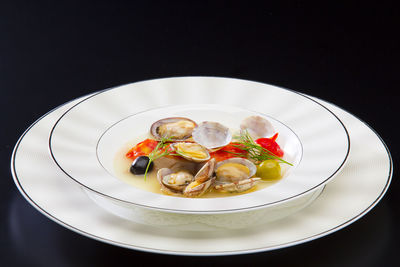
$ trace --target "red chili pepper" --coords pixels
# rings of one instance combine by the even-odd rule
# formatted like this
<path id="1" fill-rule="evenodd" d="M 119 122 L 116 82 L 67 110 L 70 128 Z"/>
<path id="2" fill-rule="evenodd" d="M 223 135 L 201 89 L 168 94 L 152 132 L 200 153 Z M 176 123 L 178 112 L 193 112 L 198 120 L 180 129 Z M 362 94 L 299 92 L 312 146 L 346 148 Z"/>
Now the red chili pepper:
<path id="1" fill-rule="evenodd" d="M 283 150 L 280 147 L 275 141 L 277 139 L 278 135 L 278 133 L 276 133 L 273 137 L 269 138 L 260 138 L 254 141 L 262 147 L 266 149 L 275 155 L 279 157 L 282 157 L 284 154 Z"/>
<path id="2" fill-rule="evenodd" d="M 214 157 L 217 162 L 222 161 L 231 158 L 235 157 L 239 157 L 238 154 L 244 154 L 247 152 L 246 151 L 241 149 L 238 147 L 236 146 L 240 146 L 240 143 L 235 142 L 231 142 L 231 143 L 220 149 L 214 152 L 211 152 L 210 155 L 213 159 Z"/>
<path id="3" fill-rule="evenodd" d="M 143 141 L 142 141 L 132 148 L 126 153 L 126 157 L 131 159 L 135 159 L 140 156 L 146 156 L 150 154 L 158 144 L 158 141 L 151 139 L 147 139 Z"/>

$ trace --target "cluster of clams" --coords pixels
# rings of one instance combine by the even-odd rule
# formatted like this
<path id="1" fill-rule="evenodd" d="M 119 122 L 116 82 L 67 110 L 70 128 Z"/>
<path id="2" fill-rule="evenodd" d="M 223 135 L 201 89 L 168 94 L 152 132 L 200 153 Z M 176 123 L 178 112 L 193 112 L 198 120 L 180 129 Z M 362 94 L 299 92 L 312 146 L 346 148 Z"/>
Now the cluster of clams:
<path id="1" fill-rule="evenodd" d="M 217 122 L 206 121 L 199 124 L 187 118 L 181 117 L 175 117 L 171 118 L 166 118 L 153 123 L 150 130 L 155 139 L 159 140 L 163 137 L 167 137 L 173 142 L 170 147 L 183 158 L 189 161 L 201 165 L 196 172 L 180 168 L 162 168 L 157 171 L 157 179 L 161 186 L 162 192 L 172 195 L 176 195 L 188 197 L 196 197 L 203 194 L 212 188 L 222 192 L 242 192 L 254 187 L 261 178 L 254 177 L 257 168 L 254 163 L 249 160 L 242 158 L 231 158 L 217 163 L 215 159 L 210 157 L 210 153 L 219 149 L 229 144 L 232 140 L 232 136 L 228 128 Z M 240 125 L 241 129 L 246 129 L 253 135 L 257 137 L 270 135 L 273 130 L 271 123 L 265 119 L 259 116 L 251 116 L 242 121 Z"/>

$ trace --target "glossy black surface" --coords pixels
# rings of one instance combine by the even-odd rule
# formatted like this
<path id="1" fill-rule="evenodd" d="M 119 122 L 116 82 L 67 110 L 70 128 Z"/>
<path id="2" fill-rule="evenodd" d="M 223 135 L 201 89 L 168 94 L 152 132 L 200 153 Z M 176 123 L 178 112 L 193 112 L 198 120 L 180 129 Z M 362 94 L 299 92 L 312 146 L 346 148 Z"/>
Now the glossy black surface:
<path id="1" fill-rule="evenodd" d="M 398 107 L 399 89 L 399 43 L 397 39 L 399 26 L 398 10 L 390 2 L 330 4 L 295 1 L 270 1 L 261 6 L 238 5 L 228 2 L 168 3 L 121 1 L 1 1 L 0 6 L 0 76 L 2 128 L 1 132 L 0 229 L 0 261 L 2 266 L 124 266 L 141 261 L 147 265 L 184 263 L 195 266 L 218 266 L 260 264 L 272 266 L 397 266 L 398 260 L 400 215 L 399 210 L 399 186 L 396 169 L 399 155 Z M 285 87 L 329 101 L 352 113 L 370 125 L 384 140 L 392 153 L 394 165 L 393 181 L 385 197 L 373 210 L 356 222 L 340 231 L 320 239 L 297 246 L 274 251 L 240 256 L 216 257 L 179 257 L 139 252 L 109 245 L 84 237 L 58 225 L 35 210 L 19 193 L 13 182 L 9 167 L 12 148 L 25 129 L 38 118 L 53 108 L 70 100 L 95 91 L 127 83 L 155 78 L 188 75 L 223 76 L 259 81 Z"/>
<path id="2" fill-rule="evenodd" d="M 145 156 L 140 156 L 134 160 L 130 168 L 130 172 L 137 175 L 141 175 L 146 173 L 146 169 L 148 171 L 151 171 L 154 165 L 154 164 L 152 161 L 151 163 L 149 157 Z M 149 163 L 150 162 L 150 165 Z"/>

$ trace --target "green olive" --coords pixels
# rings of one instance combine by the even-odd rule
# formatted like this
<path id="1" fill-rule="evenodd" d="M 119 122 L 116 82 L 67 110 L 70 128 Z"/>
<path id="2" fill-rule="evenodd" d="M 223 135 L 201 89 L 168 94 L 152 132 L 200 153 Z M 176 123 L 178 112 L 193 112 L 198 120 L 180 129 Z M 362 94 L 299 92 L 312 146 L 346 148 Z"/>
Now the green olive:
<path id="1" fill-rule="evenodd" d="M 267 180 L 272 180 L 281 178 L 281 168 L 279 164 L 276 160 L 266 160 L 262 162 L 257 168 L 256 176 Z"/>

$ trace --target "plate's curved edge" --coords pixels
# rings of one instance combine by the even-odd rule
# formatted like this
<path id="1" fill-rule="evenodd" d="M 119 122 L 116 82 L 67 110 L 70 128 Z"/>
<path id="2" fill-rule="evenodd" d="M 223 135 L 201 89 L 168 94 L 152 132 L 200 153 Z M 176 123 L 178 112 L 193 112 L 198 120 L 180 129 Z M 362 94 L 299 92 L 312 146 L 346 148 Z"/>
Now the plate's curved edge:
<path id="1" fill-rule="evenodd" d="M 338 116 L 322 104 L 307 95 L 288 88 L 256 81 L 235 78 L 211 76 L 179 76 L 175 77 L 158 78 L 145 80 L 115 86 L 98 91 L 83 99 L 79 99 L 79 101 L 69 108 L 57 119 L 50 132 L 48 140 L 50 155 L 53 161 L 59 168 L 63 172 L 72 180 L 81 186 L 95 193 L 107 198 L 140 207 L 167 212 L 175 212 L 185 214 L 214 214 L 220 212 L 224 212 L 228 213 L 232 212 L 249 211 L 254 210 L 268 206 L 273 206 L 285 201 L 292 199 L 295 199 L 315 190 L 319 187 L 326 184 L 342 169 L 346 162 L 350 152 L 350 138 L 347 129 Z M 63 169 L 54 156 L 51 143 L 53 134 L 56 127 L 63 117 L 76 106 L 87 100 L 100 94 L 116 88 L 134 84 L 154 81 L 159 80 L 179 79 L 180 78 L 188 79 L 193 78 L 205 78 L 235 80 L 243 82 L 247 82 L 276 87 L 296 94 L 306 98 L 320 106 L 330 113 L 333 116 L 337 119 L 345 131 L 347 139 L 347 149 L 346 154 L 342 162 L 334 172 L 322 182 L 315 186 L 299 194 L 277 201 L 266 204 L 246 208 L 223 210 L 203 211 L 181 210 L 170 209 L 166 208 L 154 207 L 144 205 L 117 198 L 95 190 L 80 182 Z"/>
<path id="2" fill-rule="evenodd" d="M 345 109 L 335 104 L 317 97 L 310 96 L 306 94 L 300 93 L 312 99 L 316 99 L 323 102 L 333 106 L 336 108 L 341 110 L 349 114 L 361 122 L 371 130 L 379 139 L 383 145 L 387 153 L 389 161 L 389 172 L 387 184 L 385 186 L 384 191 L 382 197 L 386 192 L 391 184 L 393 172 L 393 159 L 391 155 L 390 151 L 388 147 L 383 139 L 375 129 L 370 126 L 367 122 L 357 116 Z M 380 198 L 378 201 L 379 202 Z"/>
<path id="3" fill-rule="evenodd" d="M 206 252 L 196 253 L 158 250 L 149 248 L 144 248 L 121 243 L 93 235 L 84 231 L 78 229 L 64 222 L 48 213 L 30 198 L 19 182 L 15 167 L 15 155 L 22 140 L 32 127 L 33 127 L 42 119 L 54 111 L 71 102 L 80 100 L 80 97 L 56 108 L 48 112 L 33 123 L 23 134 L 19 139 L 14 148 L 11 159 L 11 172 L 15 183 L 19 191 L 32 206 L 41 213 L 53 221 L 77 233 L 101 242 L 126 248 L 133 249 L 145 252 L 153 252 L 162 254 L 173 255 L 202 256 L 213 256 L 234 255 L 245 254 L 269 251 L 297 245 L 308 242 L 335 232 L 351 224 L 359 219 L 369 212 L 383 197 L 387 191 L 392 180 L 393 168 L 393 163 L 391 154 L 386 144 L 376 131 L 365 122 L 352 114 L 352 113 L 345 111 L 361 121 L 370 129 L 374 132 L 384 146 L 388 156 L 389 162 L 390 163 L 388 177 L 385 186 L 377 198 L 369 206 L 356 216 L 349 220 L 327 231 L 303 239 L 290 242 L 276 246 L 267 247 L 236 251 L 224 252 Z M 327 104 L 332 104 L 326 101 L 325 101 Z"/>

